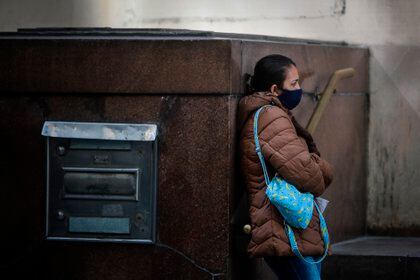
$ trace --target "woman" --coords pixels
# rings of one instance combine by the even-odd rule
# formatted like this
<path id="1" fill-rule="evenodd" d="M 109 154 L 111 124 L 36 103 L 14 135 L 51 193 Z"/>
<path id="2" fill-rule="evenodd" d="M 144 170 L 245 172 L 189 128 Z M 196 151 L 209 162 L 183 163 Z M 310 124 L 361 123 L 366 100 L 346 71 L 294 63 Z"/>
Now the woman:
<path id="1" fill-rule="evenodd" d="M 251 238 L 247 250 L 250 257 L 263 257 L 279 279 L 320 279 L 321 264 L 307 264 L 294 255 L 291 249 L 283 227 L 283 218 L 275 206 L 271 204 L 265 193 L 266 186 L 260 161 L 255 151 L 255 145 L 253 135 L 253 128 L 254 114 L 261 106 L 272 104 L 261 111 L 258 122 L 258 133 L 262 152 L 267 164 L 269 179 L 273 178 L 276 173 L 303 192 L 310 192 L 316 197 L 322 195 L 332 181 L 332 166 L 322 158 L 309 132 L 304 129 L 295 119 L 290 111 L 298 105 L 302 96 L 302 92 L 299 82 L 299 74 L 295 63 L 289 58 L 279 55 L 269 55 L 258 61 L 254 69 L 254 74 L 251 78 L 250 91 L 239 101 L 238 116 L 238 126 L 240 130 L 239 146 L 240 150 L 240 164 L 249 196 L 250 207 L 249 212 L 251 223 Z M 323 254 L 325 248 L 320 229 L 318 212 L 314 208 L 312 219 L 306 229 L 294 229 L 299 250 L 305 258 L 313 260 L 312 256 L 318 256 Z M 332 255 L 329 249 L 327 255 Z"/>

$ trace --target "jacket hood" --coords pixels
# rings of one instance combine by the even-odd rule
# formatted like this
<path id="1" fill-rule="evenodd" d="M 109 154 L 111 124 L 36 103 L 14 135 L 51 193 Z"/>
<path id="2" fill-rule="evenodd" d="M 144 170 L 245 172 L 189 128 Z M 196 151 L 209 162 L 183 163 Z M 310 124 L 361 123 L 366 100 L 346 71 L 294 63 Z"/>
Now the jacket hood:
<path id="1" fill-rule="evenodd" d="M 241 131 L 248 118 L 252 115 L 254 111 L 258 110 L 261 107 L 269 104 L 280 107 L 282 109 L 290 116 L 293 116 L 289 109 L 285 108 L 277 97 L 277 96 L 270 92 L 266 91 L 261 92 L 255 92 L 252 94 L 242 97 L 239 102 L 238 107 L 238 113 L 237 117 L 238 117 L 237 127 L 239 131 Z"/>

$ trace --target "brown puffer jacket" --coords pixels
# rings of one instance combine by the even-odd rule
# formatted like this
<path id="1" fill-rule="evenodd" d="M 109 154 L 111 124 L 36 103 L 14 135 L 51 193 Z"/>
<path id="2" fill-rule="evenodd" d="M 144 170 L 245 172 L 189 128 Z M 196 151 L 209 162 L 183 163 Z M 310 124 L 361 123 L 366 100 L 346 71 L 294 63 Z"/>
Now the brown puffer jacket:
<path id="1" fill-rule="evenodd" d="M 293 256 L 288 239 L 285 234 L 283 226 L 283 218 L 278 210 L 269 200 L 265 193 L 266 187 L 262 168 L 258 156 L 255 151 L 255 146 L 253 132 L 254 114 L 261 106 L 270 104 L 275 105 L 264 108 L 259 115 L 258 126 L 258 131 L 261 149 L 268 169 L 269 178 L 273 177 L 276 172 L 282 177 L 303 192 L 311 192 L 315 197 L 321 195 L 327 187 L 326 182 L 332 183 L 332 166 L 326 161 L 314 153 L 309 152 L 305 139 L 297 134 L 291 119 L 292 113 L 282 105 L 276 96 L 269 92 L 256 92 L 244 97 L 239 101 L 238 115 L 240 166 L 248 192 L 250 205 L 249 212 L 251 223 L 251 239 L 248 245 L 247 252 L 250 257 L 277 256 Z M 300 252 L 305 256 L 316 256 L 324 254 L 324 244 L 320 230 L 318 213 L 314 207 L 312 219 L 306 229 L 293 229 Z M 332 254 L 329 248 L 328 255 Z"/>

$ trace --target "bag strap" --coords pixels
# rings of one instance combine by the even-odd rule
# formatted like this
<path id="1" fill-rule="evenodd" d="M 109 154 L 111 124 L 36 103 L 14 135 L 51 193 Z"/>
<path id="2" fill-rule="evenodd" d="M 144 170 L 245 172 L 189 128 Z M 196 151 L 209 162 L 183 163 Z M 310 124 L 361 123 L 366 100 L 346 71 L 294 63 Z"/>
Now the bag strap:
<path id="1" fill-rule="evenodd" d="M 298 247 L 296 241 L 295 236 L 291 227 L 287 224 L 285 224 L 285 227 L 286 233 L 290 242 L 291 248 L 295 255 L 304 261 L 311 264 L 315 264 L 320 262 L 327 256 L 329 245 L 330 245 L 329 238 L 328 230 L 323 216 L 318 206 L 316 201 L 314 199 L 314 203 L 319 214 L 320 224 L 322 236 L 324 242 L 325 250 L 323 255 L 317 259 L 318 260 L 312 261 L 308 260 L 303 257 L 298 249 Z"/>
<path id="2" fill-rule="evenodd" d="M 265 181 L 267 186 L 270 182 L 270 181 L 265 163 L 264 158 L 262 154 L 258 138 L 258 121 L 259 115 L 262 109 L 265 107 L 272 106 L 270 105 L 264 105 L 257 110 L 254 116 L 254 134 L 255 148 L 261 163 L 263 170 Z"/>
<path id="3" fill-rule="evenodd" d="M 310 261 L 304 258 L 301 254 L 298 248 L 294 233 L 291 227 L 285 222 L 285 231 L 288 237 L 292 250 L 297 257 L 304 261 L 308 263 L 315 264 L 320 262 L 327 256 L 329 244 L 329 237 L 327 228 L 326 223 L 315 199 L 314 201 L 315 206 L 319 214 L 320 224 L 322 237 L 324 242 L 325 250 L 323 255 L 319 259 L 314 261 Z M 254 116 L 254 134 L 255 148 L 261 163 L 263 169 L 265 181 L 267 185 L 271 182 L 270 181 L 265 163 L 264 158 L 262 154 L 258 138 L 258 121 L 259 115 L 261 111 L 264 107 L 271 106 L 269 105 L 264 105 L 257 110 Z"/>

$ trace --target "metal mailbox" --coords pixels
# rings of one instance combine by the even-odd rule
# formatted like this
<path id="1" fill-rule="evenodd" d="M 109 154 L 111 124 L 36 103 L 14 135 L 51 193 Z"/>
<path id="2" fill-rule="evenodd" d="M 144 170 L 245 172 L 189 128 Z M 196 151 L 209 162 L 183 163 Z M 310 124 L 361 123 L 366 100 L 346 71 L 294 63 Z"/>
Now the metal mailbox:
<path id="1" fill-rule="evenodd" d="M 157 174 L 157 124 L 131 124 L 109 123 L 75 122 L 60 122 L 46 121 L 41 134 L 47 137 L 47 168 L 46 239 L 53 240 L 150 243 L 155 243 Z"/>

